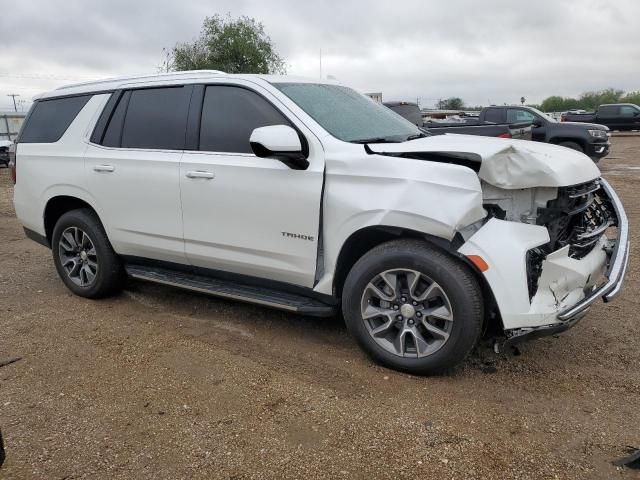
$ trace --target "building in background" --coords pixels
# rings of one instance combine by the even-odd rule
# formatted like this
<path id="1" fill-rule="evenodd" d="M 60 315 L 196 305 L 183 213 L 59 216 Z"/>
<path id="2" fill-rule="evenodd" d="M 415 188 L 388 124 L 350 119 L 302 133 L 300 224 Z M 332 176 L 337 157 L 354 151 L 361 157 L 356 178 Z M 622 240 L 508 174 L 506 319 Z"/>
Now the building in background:
<path id="1" fill-rule="evenodd" d="M 0 140 L 14 140 L 16 137 L 25 118 L 26 114 L 25 112 L 4 111 L 0 111 Z"/>

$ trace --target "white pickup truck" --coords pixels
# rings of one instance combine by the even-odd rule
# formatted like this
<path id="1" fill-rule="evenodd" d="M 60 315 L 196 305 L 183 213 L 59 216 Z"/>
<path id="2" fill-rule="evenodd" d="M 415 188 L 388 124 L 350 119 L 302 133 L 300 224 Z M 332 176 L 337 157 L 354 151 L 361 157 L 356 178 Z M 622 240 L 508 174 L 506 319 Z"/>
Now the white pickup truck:
<path id="1" fill-rule="evenodd" d="M 343 315 L 349 330 L 367 353 L 385 366 L 418 374 L 439 373 L 463 361 L 487 327 L 499 328 L 509 342 L 565 330 L 575 324 L 597 299 L 610 300 L 620 291 L 628 258 L 628 224 L 621 202 L 594 164 L 585 154 L 552 145 L 505 139 L 458 135 L 430 136 L 381 105 L 340 84 L 280 76 L 229 75 L 211 70 L 143 77 L 123 78 L 64 87 L 37 97 L 11 153 L 17 215 L 27 235 L 52 249 L 54 263 L 63 282 L 77 295 L 95 299 L 119 291 L 126 276 L 310 315 Z"/>

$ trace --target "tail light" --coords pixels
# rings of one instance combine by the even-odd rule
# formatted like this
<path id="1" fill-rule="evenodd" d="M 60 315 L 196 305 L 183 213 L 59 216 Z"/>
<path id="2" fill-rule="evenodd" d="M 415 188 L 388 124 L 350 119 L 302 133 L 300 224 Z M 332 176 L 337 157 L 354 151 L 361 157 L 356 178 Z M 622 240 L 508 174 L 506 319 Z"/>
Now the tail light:
<path id="1" fill-rule="evenodd" d="M 499 138 L 512 138 L 512 134 L 509 132 L 505 133 L 503 133 L 497 136 Z"/>
<path id="2" fill-rule="evenodd" d="M 564 122 L 566 121 L 566 117 L 565 115 L 561 115 L 560 120 L 560 122 Z"/>
<path id="3" fill-rule="evenodd" d="M 15 186 L 17 177 L 16 174 L 16 145 L 17 144 L 13 143 L 8 147 L 9 165 L 10 175 L 13 183 Z"/>

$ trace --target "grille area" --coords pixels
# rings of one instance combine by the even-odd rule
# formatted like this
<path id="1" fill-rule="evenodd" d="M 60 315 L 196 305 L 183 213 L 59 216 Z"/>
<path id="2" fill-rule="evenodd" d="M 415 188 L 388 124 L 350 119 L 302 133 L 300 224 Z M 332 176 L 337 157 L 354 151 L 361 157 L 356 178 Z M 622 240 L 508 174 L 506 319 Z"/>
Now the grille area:
<path id="1" fill-rule="evenodd" d="M 566 246 L 571 245 L 569 255 L 573 258 L 579 259 L 588 254 L 608 227 L 615 223 L 615 216 L 609 200 L 601 189 L 599 180 L 569 187 L 560 188 L 556 199 L 548 202 L 547 207 L 538 209 L 537 224 L 547 226 L 550 235 L 549 252 L 554 251 Z"/>
<path id="2" fill-rule="evenodd" d="M 609 227 L 616 224 L 616 217 L 610 201 L 605 193 L 600 187 L 600 182 L 596 180 L 588 183 L 558 189 L 558 198 L 548 202 L 546 208 L 538 208 L 536 224 L 547 227 L 551 241 L 543 246 L 530 250 L 526 257 L 528 277 L 529 294 L 532 299 L 538 288 L 538 283 L 544 258 L 552 252 L 569 245 L 569 256 L 576 259 L 580 259 L 587 255 L 594 247 L 602 235 Z"/>

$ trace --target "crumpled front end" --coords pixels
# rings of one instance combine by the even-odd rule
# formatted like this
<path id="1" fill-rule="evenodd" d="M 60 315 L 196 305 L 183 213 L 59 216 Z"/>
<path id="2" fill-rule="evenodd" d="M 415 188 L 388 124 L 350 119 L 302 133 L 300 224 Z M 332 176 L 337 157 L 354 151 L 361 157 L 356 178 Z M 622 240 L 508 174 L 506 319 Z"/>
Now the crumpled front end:
<path id="1" fill-rule="evenodd" d="M 467 241 L 459 250 L 463 255 L 479 255 L 489 266 L 484 275 L 494 295 L 507 336 L 512 340 L 564 331 L 582 317 L 593 303 L 600 298 L 607 302 L 620 292 L 628 260 L 628 222 L 621 202 L 606 180 L 600 179 L 568 187 L 560 187 L 556 189 L 530 189 L 511 195 L 500 195 L 500 189 L 490 186 L 486 188 L 485 201 L 491 218 L 476 230 L 466 232 Z"/>

